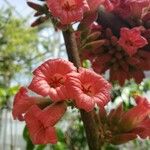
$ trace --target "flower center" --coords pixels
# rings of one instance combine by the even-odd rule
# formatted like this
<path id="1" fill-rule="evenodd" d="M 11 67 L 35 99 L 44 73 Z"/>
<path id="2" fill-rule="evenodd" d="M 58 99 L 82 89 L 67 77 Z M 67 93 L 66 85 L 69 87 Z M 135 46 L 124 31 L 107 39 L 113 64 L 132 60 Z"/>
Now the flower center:
<path id="1" fill-rule="evenodd" d="M 76 0 L 60 0 L 60 4 L 64 10 L 69 11 L 75 9 L 77 6 Z"/>
<path id="2" fill-rule="evenodd" d="M 63 76 L 59 75 L 57 75 L 53 76 L 50 80 L 49 85 L 54 88 L 58 87 L 64 84 L 64 80 Z"/>
<path id="3" fill-rule="evenodd" d="M 128 39 L 125 43 L 126 45 L 133 46 L 133 42 L 129 40 Z"/>
<path id="4" fill-rule="evenodd" d="M 82 85 L 82 91 L 86 94 L 90 96 L 94 95 L 93 94 L 93 90 L 92 85 L 86 84 L 84 85 Z"/>

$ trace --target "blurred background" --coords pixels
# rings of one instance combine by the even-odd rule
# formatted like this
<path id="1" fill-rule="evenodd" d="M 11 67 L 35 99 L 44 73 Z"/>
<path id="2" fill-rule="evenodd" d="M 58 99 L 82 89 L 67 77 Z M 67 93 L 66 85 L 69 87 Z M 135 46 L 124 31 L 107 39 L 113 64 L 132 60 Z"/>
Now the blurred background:
<path id="1" fill-rule="evenodd" d="M 13 121 L 11 113 L 13 98 L 19 87 L 19 85 L 27 86 L 31 79 L 32 71 L 42 62 L 50 58 L 55 58 L 59 57 L 67 59 L 64 45 L 62 36 L 60 32 L 55 32 L 50 22 L 44 24 L 35 28 L 30 27 L 31 22 L 34 20 L 32 8 L 31 10 L 26 4 L 26 0 L 0 0 L 0 150 L 40 150 L 44 149 L 57 150 L 86 150 L 87 148 L 86 140 L 82 122 L 77 110 L 76 109 L 68 110 L 63 120 L 59 123 L 57 127 L 58 131 L 59 142 L 55 145 L 46 145 L 34 146 L 30 140 L 27 131 L 23 122 Z M 125 105 L 130 106 L 130 94 L 138 91 L 150 99 L 150 76 L 148 71 L 147 74 L 147 78 L 139 86 L 133 81 L 128 82 L 123 88 L 117 85 L 114 86 L 113 94 L 115 101 L 111 103 L 109 107 L 115 107 L 123 98 Z M 118 146 L 107 145 L 105 149 L 115 150 L 120 149 L 122 150 L 127 149 L 131 149 L 148 150 L 150 146 L 149 140 L 143 141 L 137 140 L 124 145 Z"/>

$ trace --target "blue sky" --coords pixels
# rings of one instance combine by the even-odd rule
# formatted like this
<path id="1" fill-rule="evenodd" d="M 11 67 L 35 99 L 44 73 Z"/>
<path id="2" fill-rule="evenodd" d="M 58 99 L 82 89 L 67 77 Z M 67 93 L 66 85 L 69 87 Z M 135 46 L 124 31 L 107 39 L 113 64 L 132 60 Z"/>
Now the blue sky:
<path id="1" fill-rule="evenodd" d="M 18 17 L 24 18 L 28 17 L 28 21 L 29 25 L 35 20 L 34 16 L 33 18 L 34 10 L 29 7 L 26 2 L 29 1 L 35 2 L 36 3 L 40 3 L 40 1 L 36 0 L 0 0 L 0 9 L 4 9 L 9 7 L 9 8 L 11 7 L 15 10 L 13 11 L 14 15 L 16 15 Z"/>
<path id="2" fill-rule="evenodd" d="M 30 14 L 31 12 L 32 14 L 32 10 L 27 6 L 26 1 L 27 0 L 0 0 L 0 8 L 7 8 L 8 6 L 7 2 L 9 2 L 10 3 L 12 7 L 14 7 L 16 12 L 17 12 L 23 16 L 26 16 Z"/>

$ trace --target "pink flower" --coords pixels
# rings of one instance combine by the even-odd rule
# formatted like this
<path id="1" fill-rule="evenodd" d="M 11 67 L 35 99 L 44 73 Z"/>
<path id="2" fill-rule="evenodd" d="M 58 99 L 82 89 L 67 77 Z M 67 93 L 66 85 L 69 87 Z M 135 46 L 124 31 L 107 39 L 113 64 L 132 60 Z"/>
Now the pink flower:
<path id="1" fill-rule="evenodd" d="M 65 87 L 66 77 L 67 74 L 72 72 L 76 71 L 76 69 L 72 63 L 68 61 L 61 59 L 52 59 L 54 60 L 49 60 L 45 62 L 40 66 L 32 73 L 36 76 L 34 76 L 32 81 L 30 85 L 29 84 L 29 89 L 30 89 L 40 95 L 45 96 L 49 96 L 52 100 L 53 101 L 57 101 L 64 100 L 68 98 L 68 94 Z"/>
<path id="2" fill-rule="evenodd" d="M 126 3 L 130 8 L 131 14 L 133 16 L 139 18 L 141 18 L 142 13 L 144 8 L 148 6 L 149 4 L 150 6 L 150 0 L 127 0 Z"/>
<path id="3" fill-rule="evenodd" d="M 120 36 L 121 36 L 118 42 L 119 42 L 119 43 L 130 56 L 134 55 L 137 51 L 138 49 L 143 47 L 148 43 L 146 39 L 142 36 L 141 35 L 140 30 L 136 28 L 129 29 L 124 27 L 125 28 L 121 28 Z"/>
<path id="4" fill-rule="evenodd" d="M 133 132 L 135 134 L 139 135 L 140 137 L 140 138 L 144 139 L 148 137 L 150 138 L 150 119 L 148 118 L 146 118 L 137 128 L 133 129 L 132 133 Z"/>
<path id="5" fill-rule="evenodd" d="M 121 0 L 105 0 L 103 4 L 105 6 L 106 10 L 110 11 L 114 10 L 118 5 L 119 7 L 120 1 Z"/>
<path id="6" fill-rule="evenodd" d="M 130 111 L 124 112 L 124 113 L 121 118 L 120 123 L 119 122 L 121 130 L 126 131 L 126 132 L 131 130 L 137 127 L 147 118 L 150 113 L 150 104 L 146 98 L 141 97 L 137 96 L 135 100 L 137 101 L 137 106 L 134 107 L 129 110 Z"/>
<path id="7" fill-rule="evenodd" d="M 125 80 L 132 79 L 133 79 L 138 83 L 140 83 L 143 79 L 145 77 L 144 72 L 145 71 L 150 69 L 150 62 L 149 57 L 150 59 L 150 53 L 143 50 L 139 50 L 136 54 L 132 56 L 128 56 L 124 51 L 118 51 L 116 46 L 116 49 L 108 49 L 104 54 L 103 49 L 98 51 L 100 53 L 96 54 L 93 54 L 92 68 L 98 73 L 103 73 L 107 70 L 109 69 L 110 71 L 109 73 L 110 77 L 110 81 L 115 82 L 113 81 L 118 81 L 120 85 L 123 85 L 125 82 Z M 89 58 L 89 57 L 90 56 L 86 57 Z"/>
<path id="8" fill-rule="evenodd" d="M 105 1 L 113 1 L 111 2 L 110 2 L 110 6 L 109 3 L 107 2 L 108 3 L 106 6 L 107 6 L 114 9 L 111 10 L 124 19 L 134 18 L 138 18 L 140 19 L 142 15 L 144 9 L 149 5 L 150 1 L 148 0 L 107 0 Z M 116 2 L 118 1 L 118 3 Z"/>
<path id="9" fill-rule="evenodd" d="M 150 139 L 150 117 L 149 119 L 150 110 L 146 110 L 148 111 L 147 115 L 148 114 L 143 120 L 143 122 L 142 120 L 140 124 L 139 122 L 139 124 L 135 129 L 134 128 L 132 132 L 138 135 L 143 139 L 147 138 L 148 136 Z M 148 100 L 146 98 L 139 96 L 136 97 L 136 103 L 139 105 L 143 105 L 141 104 L 145 103 L 145 105 L 149 105 L 149 109 L 150 107 L 150 103 L 148 103 Z"/>
<path id="10" fill-rule="evenodd" d="M 36 105 L 32 106 L 25 116 L 25 119 L 30 136 L 32 140 L 33 144 L 45 144 L 50 143 L 54 144 L 57 142 L 57 138 L 56 133 L 54 126 L 61 118 L 65 112 L 66 110 L 66 105 L 63 103 L 56 103 L 58 104 L 53 104 L 47 107 L 43 110 L 39 109 Z"/>
<path id="11" fill-rule="evenodd" d="M 150 104 L 146 98 L 139 96 L 138 95 L 135 99 L 137 104 L 137 106 L 135 106 L 126 112 L 124 112 L 122 113 L 119 125 L 120 131 L 131 133 L 139 136 L 144 139 L 148 137 L 150 137 L 150 117 L 149 119 L 150 111 Z"/>
<path id="12" fill-rule="evenodd" d="M 49 10 L 50 10 L 54 17 L 58 17 L 59 18 L 61 23 L 64 24 L 69 24 L 75 22 L 81 21 L 83 17 L 84 12 L 88 11 L 89 9 L 89 8 L 88 4 L 86 0 L 47 0 L 47 4 L 49 8 Z"/>
<path id="13" fill-rule="evenodd" d="M 29 95 L 27 94 L 28 92 L 26 88 L 25 87 L 21 87 L 19 91 L 15 96 L 13 106 L 13 110 L 12 112 L 14 119 L 19 119 L 17 120 L 23 121 L 24 119 L 24 118 L 23 114 L 26 113 L 29 108 L 33 105 L 35 105 L 36 98 L 34 97 L 27 96 Z"/>
<path id="14" fill-rule="evenodd" d="M 68 83 L 66 84 L 68 88 L 69 94 L 70 92 L 70 97 L 75 100 L 76 105 L 78 108 L 86 110 L 87 112 L 93 110 L 96 102 L 98 105 L 99 106 L 103 106 L 107 104 L 109 102 L 110 98 L 110 93 L 111 85 L 101 76 L 95 73 L 94 71 L 87 69 L 80 68 L 79 71 L 79 73 L 73 73 L 68 75 Z"/>
<path id="15" fill-rule="evenodd" d="M 150 117 L 149 119 L 150 111 L 150 104 L 146 98 L 139 96 L 138 95 L 135 99 L 137 105 L 132 107 L 133 108 L 126 110 L 128 111 L 124 111 L 122 103 L 121 104 L 117 109 L 113 109 L 107 114 L 104 108 L 100 110 L 99 114 L 101 122 L 103 123 L 101 127 L 103 129 L 103 133 L 104 141 L 106 140 L 113 144 L 117 145 L 118 144 L 122 144 L 135 139 L 139 136 L 144 139 L 148 137 L 150 137 Z"/>
<path id="16" fill-rule="evenodd" d="M 79 42 L 78 46 L 80 50 L 80 56 L 82 61 L 86 59 L 90 60 L 92 67 L 96 73 L 100 74 L 104 73 L 109 70 L 109 78 L 111 82 L 118 81 L 119 84 L 122 85 L 125 83 L 125 80 L 133 79 L 138 83 L 140 83 L 143 79 L 145 77 L 144 72 L 150 70 L 150 59 L 149 44 L 139 49 L 135 54 L 130 56 L 123 48 L 121 48 L 117 37 L 113 35 L 112 30 L 109 28 L 101 30 L 101 28 L 96 30 L 96 27 L 95 30 L 97 31 L 88 34 L 87 37 L 89 37 L 95 33 L 99 32 L 101 35 L 97 37 L 96 41 L 92 40 L 95 42 L 88 43 L 89 47 L 86 47 L 87 44 L 85 42 L 85 46 L 81 47 L 81 43 L 85 40 L 81 38 L 82 32 L 79 36 Z M 145 41 L 149 41 L 150 33 L 147 29 L 142 29 L 141 34 Z M 98 43 L 96 48 L 93 48 L 93 47 L 91 43 Z M 97 42 L 100 41 L 104 41 L 103 44 Z"/>
<path id="17" fill-rule="evenodd" d="M 94 22 L 97 20 L 98 14 L 98 9 L 100 6 L 104 1 L 105 0 L 87 0 L 90 10 L 84 13 L 84 16 L 80 23 L 78 27 L 78 29 L 83 30 L 86 28 L 92 28 L 90 27 L 93 23 Z"/>

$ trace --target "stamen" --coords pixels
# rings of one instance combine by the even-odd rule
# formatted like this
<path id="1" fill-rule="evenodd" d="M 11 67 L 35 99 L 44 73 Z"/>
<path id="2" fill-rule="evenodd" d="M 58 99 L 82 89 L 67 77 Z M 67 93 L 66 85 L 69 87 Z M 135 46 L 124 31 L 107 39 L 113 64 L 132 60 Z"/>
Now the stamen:
<path id="1" fill-rule="evenodd" d="M 63 77 L 57 76 L 55 76 L 49 80 L 51 80 L 49 83 L 50 86 L 54 88 L 58 87 L 62 85 L 63 85 L 64 82 Z"/>
<path id="2" fill-rule="evenodd" d="M 77 5 L 75 0 L 60 0 L 60 3 L 63 9 L 66 9 L 64 10 L 69 11 L 75 9 Z"/>
<path id="3" fill-rule="evenodd" d="M 92 86 L 90 85 L 82 85 L 82 91 L 86 94 L 91 96 L 93 94 L 92 90 Z"/>
<path id="4" fill-rule="evenodd" d="M 133 46 L 133 42 L 132 42 L 129 40 L 125 42 L 127 45 Z"/>

